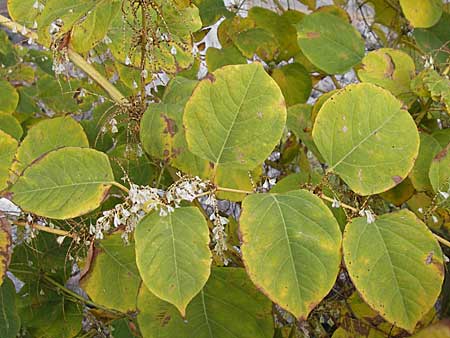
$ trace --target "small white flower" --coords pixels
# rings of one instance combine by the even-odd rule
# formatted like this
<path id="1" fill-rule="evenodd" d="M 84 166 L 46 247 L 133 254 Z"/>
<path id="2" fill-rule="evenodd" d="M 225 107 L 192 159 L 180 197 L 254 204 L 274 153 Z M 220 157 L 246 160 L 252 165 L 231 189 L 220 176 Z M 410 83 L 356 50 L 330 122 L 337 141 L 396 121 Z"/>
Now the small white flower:
<path id="1" fill-rule="evenodd" d="M 125 59 L 125 65 L 129 66 L 130 64 L 131 66 L 131 60 L 129 56 L 127 55 Z"/>
<path id="2" fill-rule="evenodd" d="M 171 50 L 170 51 L 171 54 L 175 56 L 177 54 L 177 50 L 175 46 L 172 46 Z"/>
<path id="3" fill-rule="evenodd" d="M 145 80 L 148 76 L 148 72 L 146 69 L 142 70 L 141 75 Z"/>
<path id="4" fill-rule="evenodd" d="M 435 215 L 432 215 L 432 221 L 436 224 L 437 224 L 439 220 L 438 219 Z"/>
<path id="5" fill-rule="evenodd" d="M 335 198 L 334 198 L 332 203 L 332 207 L 335 208 L 339 208 L 340 206 L 340 202 Z"/>
<path id="6" fill-rule="evenodd" d="M 56 239 L 56 240 L 59 245 L 62 245 L 63 242 L 66 237 L 67 236 L 58 236 Z"/>
<path id="7" fill-rule="evenodd" d="M 106 44 L 111 44 L 112 42 L 111 38 L 109 38 L 106 34 L 104 38 L 103 37 L 103 42 Z"/>
<path id="8" fill-rule="evenodd" d="M 27 35 L 28 32 L 25 26 L 23 26 L 21 32 L 22 35 Z"/>
<path id="9" fill-rule="evenodd" d="M 38 24 L 36 20 L 34 20 L 32 27 L 33 29 L 37 29 L 38 28 Z"/>
<path id="10" fill-rule="evenodd" d="M 17 33 L 18 32 L 17 27 L 15 24 L 12 29 L 12 33 Z"/>
<path id="11" fill-rule="evenodd" d="M 373 213 L 369 210 L 364 210 L 366 216 L 367 222 L 367 224 L 371 224 L 375 222 L 375 217 Z"/>
<path id="12" fill-rule="evenodd" d="M 423 208 L 419 207 L 421 208 L 418 208 L 418 212 L 422 214 L 423 212 Z"/>
<path id="13" fill-rule="evenodd" d="M 138 85 L 136 81 L 134 80 L 132 85 L 134 89 L 137 89 L 138 87 Z"/>
<path id="14" fill-rule="evenodd" d="M 448 199 L 450 195 L 448 192 L 440 191 L 439 190 L 440 195 L 445 199 Z"/>

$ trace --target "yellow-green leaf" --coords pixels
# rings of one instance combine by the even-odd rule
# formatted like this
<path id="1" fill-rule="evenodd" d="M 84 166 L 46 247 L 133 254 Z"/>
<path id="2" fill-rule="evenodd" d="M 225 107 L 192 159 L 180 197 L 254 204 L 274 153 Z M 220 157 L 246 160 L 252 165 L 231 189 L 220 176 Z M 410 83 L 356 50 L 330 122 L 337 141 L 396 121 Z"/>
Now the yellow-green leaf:
<path id="1" fill-rule="evenodd" d="M 431 231 L 411 212 L 407 210 L 403 210 L 377 217 L 375 221 L 369 223 L 365 217 L 354 218 L 347 226 L 344 235 L 343 245 L 345 265 L 353 282 L 365 301 L 375 310 L 379 312 L 385 319 L 398 326 L 412 332 L 420 319 L 432 308 L 440 293 L 444 274 L 443 259 L 441 250 Z"/>
<path id="2" fill-rule="evenodd" d="M 450 321 L 447 319 L 445 319 L 424 329 L 420 331 L 411 338 L 450 338 Z"/>
<path id="3" fill-rule="evenodd" d="M 113 173 L 107 155 L 98 151 L 87 148 L 68 147 L 50 152 L 27 168 L 12 187 L 13 201 L 23 209 L 41 216 L 57 219 L 67 219 L 83 215 L 97 208 L 105 198 L 114 179 Z"/>
<path id="4" fill-rule="evenodd" d="M 281 137 L 286 122 L 286 107 L 281 91 L 275 82 L 264 70 L 262 65 L 255 63 L 246 65 L 234 65 L 222 67 L 211 74 L 196 87 L 193 94 L 187 103 L 183 119 L 186 130 L 186 137 L 189 148 L 194 154 L 211 162 L 215 165 L 225 163 L 238 169 L 253 169 L 267 158 Z"/>
<path id="5" fill-rule="evenodd" d="M 15 88 L 7 81 L 5 80 L 0 80 L 0 112 L 9 113 L 13 113 L 15 110 L 18 104 L 19 100 L 19 95 Z"/>
<path id="6" fill-rule="evenodd" d="M 402 101 L 409 105 L 416 99 L 416 97 L 410 87 L 412 78 L 415 77 L 415 66 L 414 62 L 410 56 L 402 51 L 389 48 L 381 48 L 367 54 L 362 61 L 362 65 L 360 70 L 358 70 L 358 75 L 362 82 L 370 82 L 388 90 Z"/>
<path id="7" fill-rule="evenodd" d="M 443 4 L 442 0 L 400 0 L 400 5 L 405 16 L 410 22 L 413 27 L 425 28 L 433 26 L 438 22 L 442 14 L 443 10 Z"/>
<path id="8" fill-rule="evenodd" d="M 19 141 L 23 134 L 23 130 L 19 122 L 13 115 L 5 113 L 0 113 L 0 130 L 1 130 L 8 134 L 12 136 L 17 140 Z"/>
<path id="9" fill-rule="evenodd" d="M 13 162 L 14 156 L 18 146 L 18 141 L 10 135 L 0 130 L 0 192 L 6 188 L 7 188 L 10 175 L 10 168 Z"/>
<path id="10" fill-rule="evenodd" d="M 368 195 L 383 192 L 400 183 L 408 174 L 412 168 L 419 149 L 419 135 L 414 121 L 409 113 L 402 109 L 402 104 L 390 92 L 369 83 L 363 83 L 348 86 L 334 95 L 325 102 L 318 114 L 313 131 L 313 139 L 321 154 L 329 165 L 328 171 L 336 172 L 349 186 L 352 190 L 361 195 Z"/>
<path id="11" fill-rule="evenodd" d="M 317 67 L 329 74 L 344 73 L 361 61 L 364 55 L 364 42 L 356 29 L 350 24 L 341 18 L 329 13 L 323 12 L 318 12 L 305 16 L 297 25 L 297 31 L 298 43 L 302 51 L 309 60 Z"/>
<path id="12" fill-rule="evenodd" d="M 429 174 L 429 178 L 433 189 L 435 193 L 440 194 L 438 193 L 443 192 L 450 193 L 450 143 L 447 146 L 438 153 L 436 155 L 432 161 L 430 167 Z"/>
<path id="13" fill-rule="evenodd" d="M 422 132 L 420 135 L 420 146 L 418 155 L 413 168 L 410 173 L 409 176 L 414 187 L 418 191 L 427 191 L 432 190 L 431 183 L 428 175 L 432 161 L 434 157 L 442 148 L 437 140 L 431 135 Z"/>
<path id="14" fill-rule="evenodd" d="M 312 87 L 312 83 L 311 78 L 307 70 L 299 63 L 292 63 L 279 68 L 277 68 L 273 71 L 272 76 L 279 86 L 285 98 L 288 107 L 300 103 L 305 103 L 308 99 L 310 95 Z"/>
<path id="15" fill-rule="evenodd" d="M 211 258 L 211 253 L 208 246 L 209 242 L 209 232 L 206 220 L 200 211 L 195 207 L 177 208 L 166 216 L 160 216 L 158 212 L 154 212 L 148 215 L 138 224 L 135 235 L 136 247 L 136 262 L 144 283 L 149 290 L 158 297 L 176 306 L 184 317 L 187 306 L 194 296 L 198 294 L 205 284 L 210 274 Z"/>
<path id="16" fill-rule="evenodd" d="M 243 243 L 241 248 L 244 261 L 249 275 L 253 282 L 273 301 L 290 312 L 297 318 L 306 318 L 312 309 L 328 294 L 335 282 L 339 269 L 341 258 L 341 234 L 338 223 L 329 209 L 318 197 L 305 190 L 298 190 L 280 194 L 257 194 L 246 197 L 243 202 L 243 210 L 240 219 L 240 230 Z"/>
<path id="17" fill-rule="evenodd" d="M 96 303 L 125 313 L 135 311 L 136 307 L 136 299 L 141 281 L 135 261 L 135 250 L 134 243 L 126 245 L 121 237 L 122 232 L 118 232 L 111 235 L 100 241 L 95 244 L 93 259 L 88 273 L 83 278 L 80 284 L 92 300 Z"/>
<path id="18" fill-rule="evenodd" d="M 273 338 L 273 330 L 272 303 L 252 285 L 243 268 L 215 268 L 203 290 L 194 298 L 187 308 L 186 317 L 182 318 L 174 306 L 159 299 L 151 294 L 143 284 L 138 297 L 138 305 L 139 311 L 138 322 L 144 338 L 155 338 L 159 337 L 176 338 Z"/>
<path id="19" fill-rule="evenodd" d="M 49 151 L 64 147 L 89 147 L 89 141 L 81 125 L 69 116 L 51 119 L 47 119 L 40 122 L 33 126 L 29 131 L 17 151 L 16 157 L 16 161 L 13 166 L 13 171 L 18 175 L 35 160 Z"/>

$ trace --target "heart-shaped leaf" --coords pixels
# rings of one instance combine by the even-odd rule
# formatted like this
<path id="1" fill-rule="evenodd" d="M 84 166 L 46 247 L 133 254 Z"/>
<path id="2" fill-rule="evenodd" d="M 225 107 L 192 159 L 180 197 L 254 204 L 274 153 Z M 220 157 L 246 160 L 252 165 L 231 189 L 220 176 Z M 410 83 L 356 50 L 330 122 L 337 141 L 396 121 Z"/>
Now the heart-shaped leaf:
<path id="1" fill-rule="evenodd" d="M 243 243 L 241 248 L 244 261 L 249 275 L 253 282 L 272 300 L 298 318 L 306 318 L 312 309 L 324 298 L 334 285 L 339 269 L 341 258 L 340 250 L 341 244 L 341 234 L 338 223 L 329 209 L 318 197 L 305 190 L 298 190 L 280 194 L 257 194 L 246 197 L 243 202 L 243 210 L 240 219 L 240 230 Z"/>
<path id="2" fill-rule="evenodd" d="M 379 217 L 373 222 L 368 222 L 365 217 L 354 218 L 346 227 L 343 240 L 344 260 L 351 278 L 357 289 L 367 303 L 389 321 L 398 326 L 412 332 L 418 322 L 434 305 L 440 293 L 444 274 L 443 259 L 441 249 L 426 225 L 416 218 L 414 214 L 406 209 L 397 212 L 383 215 Z"/>

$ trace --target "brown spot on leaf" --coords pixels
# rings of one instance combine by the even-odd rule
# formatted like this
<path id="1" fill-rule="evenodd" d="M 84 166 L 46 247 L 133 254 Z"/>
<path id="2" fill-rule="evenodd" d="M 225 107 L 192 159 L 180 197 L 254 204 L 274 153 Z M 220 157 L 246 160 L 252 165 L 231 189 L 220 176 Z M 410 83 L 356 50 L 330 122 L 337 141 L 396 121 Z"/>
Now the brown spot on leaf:
<path id="1" fill-rule="evenodd" d="M 396 184 L 400 184 L 402 182 L 403 178 L 400 176 L 396 175 L 392 177 L 392 179 L 395 183 Z"/>
<path id="2" fill-rule="evenodd" d="M 205 77 L 204 79 L 208 80 L 212 83 L 214 83 L 216 80 L 215 76 L 211 73 L 208 73 Z"/>
<path id="3" fill-rule="evenodd" d="M 175 135 L 178 130 L 175 120 L 174 120 L 163 114 L 161 116 L 164 120 L 166 124 L 166 127 L 163 132 L 167 134 L 168 133 L 172 137 Z"/>
<path id="4" fill-rule="evenodd" d="M 393 74 L 395 70 L 395 65 L 392 58 L 388 53 L 384 53 L 384 57 L 387 63 L 387 66 L 385 70 L 384 75 L 386 78 L 393 79 Z"/>
<path id="5" fill-rule="evenodd" d="M 448 146 L 442 150 L 437 154 L 433 160 L 434 161 L 440 162 L 444 157 L 446 157 L 447 154 L 450 146 Z"/>
<path id="6" fill-rule="evenodd" d="M 313 39 L 320 38 L 321 34 L 318 32 L 308 32 L 307 31 L 306 36 L 309 39 Z"/>
<path id="7" fill-rule="evenodd" d="M 169 313 L 166 312 L 162 312 L 157 314 L 157 318 L 160 322 L 161 327 L 163 327 L 167 325 L 171 319 L 171 317 Z"/>
<path id="8" fill-rule="evenodd" d="M 433 261 L 433 257 L 434 253 L 432 250 L 427 256 L 425 260 L 425 264 L 428 265 L 432 263 Z"/>

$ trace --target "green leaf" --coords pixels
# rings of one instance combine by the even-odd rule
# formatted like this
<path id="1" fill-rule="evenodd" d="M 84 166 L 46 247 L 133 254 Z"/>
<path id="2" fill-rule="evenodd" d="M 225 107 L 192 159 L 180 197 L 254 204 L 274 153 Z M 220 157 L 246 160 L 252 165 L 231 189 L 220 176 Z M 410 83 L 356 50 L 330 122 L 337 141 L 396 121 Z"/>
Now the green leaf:
<path id="1" fill-rule="evenodd" d="M 409 113 L 401 108 L 402 104 L 387 91 L 374 85 L 365 83 L 348 86 L 334 95 L 325 102 L 318 114 L 313 131 L 313 139 L 320 152 L 330 166 L 328 170 L 336 173 L 349 185 L 352 190 L 361 195 L 368 195 L 383 192 L 400 183 L 408 174 L 412 168 L 419 149 L 419 135 L 414 121 Z"/>
<path id="2" fill-rule="evenodd" d="M 418 220 L 414 214 L 406 209 L 396 212 L 379 216 L 374 223 L 368 223 L 365 217 L 354 218 L 347 226 L 344 235 L 343 247 L 345 264 L 353 282 L 365 301 L 375 310 L 379 312 L 385 319 L 400 327 L 412 332 L 420 319 L 432 308 L 440 293 L 444 274 L 443 259 L 441 250 L 436 240 L 425 224 Z"/>
<path id="3" fill-rule="evenodd" d="M 114 179 L 109 160 L 105 154 L 92 149 L 84 148 L 68 147 L 50 152 L 27 168 L 11 189 L 13 196 L 13 201 L 23 209 L 41 216 L 57 219 L 63 219 L 72 218 L 83 215 L 97 208 L 105 198 Z"/>
<path id="4" fill-rule="evenodd" d="M 416 41 L 418 46 L 424 51 L 433 55 L 438 63 L 445 63 L 449 56 L 444 47 L 450 40 L 450 31 L 448 28 L 450 24 L 450 13 L 443 12 L 442 16 L 437 24 L 427 29 L 422 29 L 420 28 L 414 29 L 413 35 Z"/>
<path id="5" fill-rule="evenodd" d="M 332 213 L 318 197 L 305 190 L 298 190 L 280 194 L 257 194 L 246 197 L 243 202 L 240 220 L 240 231 L 243 244 L 241 248 L 244 261 L 249 275 L 253 282 L 273 301 L 290 312 L 297 318 L 306 318 L 312 309 L 328 294 L 335 282 L 339 269 L 341 258 L 340 250 L 341 244 L 341 234 L 339 226 Z"/>
<path id="6" fill-rule="evenodd" d="M 312 88 L 312 83 L 311 78 L 307 70 L 299 63 L 292 63 L 279 68 L 274 69 L 272 76 L 279 86 L 285 98 L 288 107 L 300 103 L 305 103 L 309 98 Z"/>
<path id="7" fill-rule="evenodd" d="M 198 294 L 210 276 L 211 254 L 208 246 L 209 242 L 209 230 L 205 219 L 201 212 L 195 207 L 177 208 L 171 213 L 164 217 L 155 212 L 148 215 L 137 225 L 135 237 L 136 243 L 136 262 L 144 283 L 149 290 L 158 297 L 176 306 L 184 317 L 187 306 L 194 296 Z"/>
<path id="8" fill-rule="evenodd" d="M 229 65 L 246 64 L 247 60 L 235 46 L 231 46 L 220 49 L 211 47 L 207 49 L 206 54 L 206 60 L 209 72 L 212 72 L 224 66 Z"/>
<path id="9" fill-rule="evenodd" d="M 0 191 L 4 190 L 8 185 L 10 174 L 10 168 L 12 165 L 14 158 L 14 156 L 18 146 L 18 142 L 10 135 L 0 130 Z"/>
<path id="10" fill-rule="evenodd" d="M 253 286 L 243 269 L 235 268 L 214 268 L 211 276 L 204 288 L 193 300 L 188 307 L 185 320 L 180 316 L 175 307 L 155 297 L 143 286 L 140 291 L 138 298 L 138 307 L 140 311 L 138 318 L 138 322 L 144 337 L 149 338 L 163 337 L 204 338 L 273 338 L 272 303 Z"/>
<path id="11" fill-rule="evenodd" d="M 135 248 L 134 243 L 126 245 L 121 237 L 122 233 L 116 232 L 95 244 L 93 259 L 88 273 L 82 279 L 80 285 L 94 302 L 125 313 L 135 311 L 136 307 L 136 299 L 141 281 L 135 261 Z"/>
<path id="12" fill-rule="evenodd" d="M 379 86 L 388 90 L 408 105 L 412 103 L 416 98 L 410 87 L 412 78 L 415 77 L 415 66 L 414 62 L 410 56 L 402 51 L 389 48 L 381 48 L 367 54 L 362 61 L 362 68 L 358 71 L 358 75 L 362 82 L 368 82 Z"/>
<path id="13" fill-rule="evenodd" d="M 429 174 L 429 178 L 433 189 L 435 193 L 444 192 L 450 192 L 450 144 L 436 154 L 431 163 Z"/>
<path id="14" fill-rule="evenodd" d="M 1 130 L 8 134 L 12 136 L 17 140 L 20 141 L 21 136 L 23 135 L 23 130 L 18 120 L 13 116 L 9 114 L 0 112 L 0 130 Z"/>
<path id="15" fill-rule="evenodd" d="M 356 29 L 347 22 L 335 15 L 324 12 L 318 12 L 304 17 L 297 25 L 298 39 L 298 43 L 302 51 L 309 60 L 317 67 L 329 74 L 344 73 L 361 61 L 364 56 L 364 41 Z"/>
<path id="16" fill-rule="evenodd" d="M 13 171 L 18 175 L 34 161 L 49 151 L 64 147 L 89 147 L 89 143 L 86 135 L 81 125 L 69 116 L 43 120 L 36 124 L 28 131 L 27 135 L 24 139 L 19 148 L 16 155 L 16 161 L 13 166 Z"/>
<path id="17" fill-rule="evenodd" d="M 3 283 L 0 288 L 0 310 L 2 314 L 0 317 L 0 336 L 3 338 L 15 338 L 19 332 L 20 326 L 20 318 L 17 312 L 16 307 L 16 291 L 14 285 L 8 277 Z"/>
<path id="18" fill-rule="evenodd" d="M 431 135 L 422 132 L 420 135 L 420 146 L 418 155 L 413 168 L 410 173 L 409 177 L 412 183 L 417 191 L 429 191 L 432 189 L 430 180 L 428 176 L 429 171 L 432 161 L 434 157 L 442 148 L 438 141 Z"/>
<path id="19" fill-rule="evenodd" d="M 255 54 L 267 62 L 274 61 L 278 53 L 277 42 L 275 36 L 270 32 L 264 29 L 260 28 L 252 28 L 247 30 L 240 33 L 237 37 L 235 43 L 239 50 L 246 58 L 251 59 L 253 58 Z"/>
<path id="20" fill-rule="evenodd" d="M 225 163 L 238 169 L 252 169 L 264 161 L 271 152 L 281 137 L 286 119 L 286 111 L 284 99 L 280 90 L 273 79 L 266 73 L 260 64 L 226 66 L 214 72 L 199 84 L 186 105 L 183 120 L 186 131 L 186 137 L 189 148 L 194 154 L 211 162 L 215 165 Z"/>
<path id="21" fill-rule="evenodd" d="M 419 1 L 413 0 L 400 0 L 400 5 L 405 16 L 410 22 L 413 27 L 424 28 L 430 27 L 435 25 L 439 20 L 442 14 L 443 10 L 443 4 L 442 0 L 423 0 Z"/>
<path id="22" fill-rule="evenodd" d="M 15 110 L 18 104 L 19 100 L 19 96 L 15 88 L 8 82 L 4 80 L 0 80 L 0 112 L 7 113 L 13 113 Z"/>
<path id="23" fill-rule="evenodd" d="M 48 47 L 51 42 L 51 37 L 49 32 L 49 28 L 54 21 L 58 19 L 62 20 L 63 24 L 58 34 L 70 32 L 72 45 L 80 52 L 85 52 L 91 49 L 102 39 L 109 28 L 111 22 L 120 9 L 120 1 L 116 0 L 104 0 L 100 1 L 84 0 L 74 2 L 70 0 L 48 0 L 45 4 L 44 9 L 37 19 L 38 23 L 38 33 L 40 43 Z"/>
<path id="24" fill-rule="evenodd" d="M 8 13 L 13 20 L 25 25 L 28 27 L 32 27 L 33 23 L 36 18 L 40 13 L 38 9 L 32 8 L 36 0 L 8 0 L 7 3 L 8 9 Z"/>
<path id="25" fill-rule="evenodd" d="M 193 0 L 194 4 L 198 7 L 201 19 L 202 19 L 203 26 L 209 26 L 214 24 L 222 17 L 229 17 L 233 14 L 225 7 L 223 0 Z"/>

